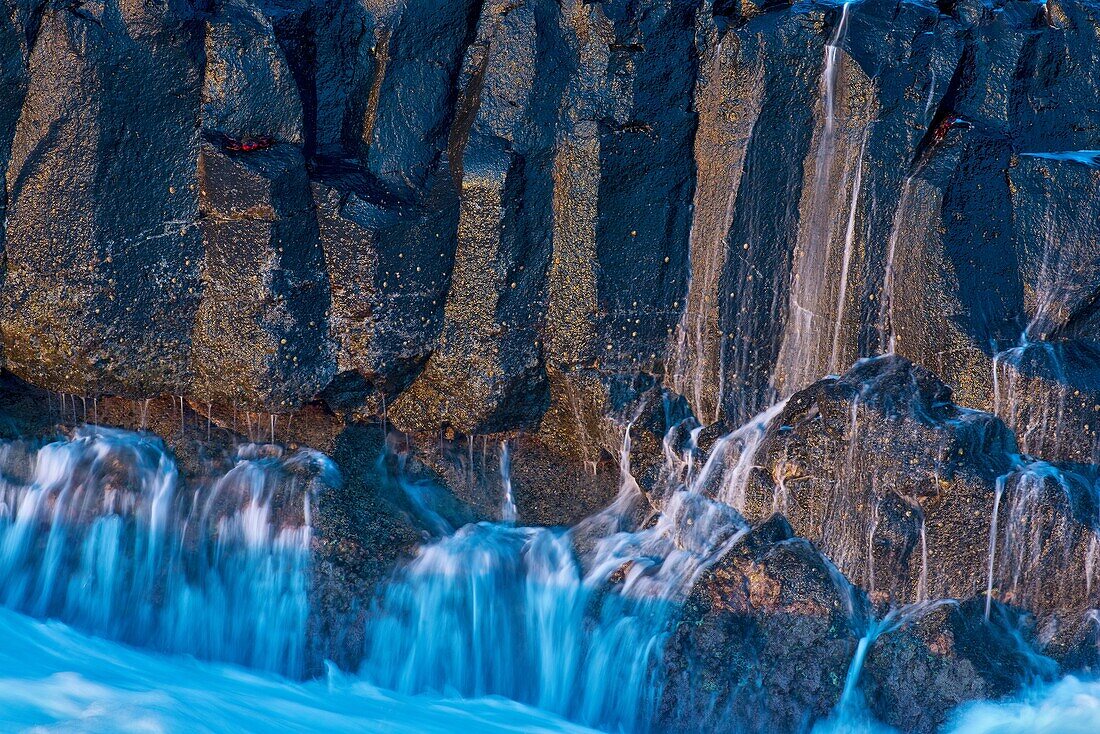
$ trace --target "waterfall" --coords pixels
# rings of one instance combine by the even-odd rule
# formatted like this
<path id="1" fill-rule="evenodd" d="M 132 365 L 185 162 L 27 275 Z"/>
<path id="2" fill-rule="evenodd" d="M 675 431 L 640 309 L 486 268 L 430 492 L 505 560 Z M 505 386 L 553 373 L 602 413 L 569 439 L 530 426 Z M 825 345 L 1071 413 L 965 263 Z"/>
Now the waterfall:
<path id="1" fill-rule="evenodd" d="M 517 510 L 514 499 L 511 477 L 511 461 L 508 441 L 501 441 L 500 457 L 500 467 L 503 495 L 501 510 L 501 519 L 507 523 L 515 523 L 517 518 Z"/>
<path id="2" fill-rule="evenodd" d="M 83 427 L 71 438 L 37 448 L 16 441 L 2 444 L 0 454 L 0 602 L 34 616 L 58 618 L 82 630 L 134 644 L 242 664 L 295 676 L 304 672 L 310 572 L 312 476 L 331 483 L 339 478 L 330 460 L 311 450 L 284 456 L 273 447 L 241 446 L 229 471 L 194 491 L 182 492 L 175 463 L 157 438 L 125 431 Z"/>
<path id="3" fill-rule="evenodd" d="M 490 523 L 471 524 L 421 550 L 387 587 L 367 628 L 366 659 L 362 673 L 369 681 L 404 693 L 455 692 L 466 696 L 503 695 L 591 725 L 626 731 L 644 731 L 654 722 L 663 689 L 659 673 L 665 642 L 681 606 L 700 572 L 742 537 L 748 526 L 735 510 L 700 493 L 715 469 L 708 463 L 693 482 L 669 490 L 660 515 L 637 518 L 645 501 L 630 471 L 630 426 L 626 427 L 620 457 L 622 490 L 613 505 L 568 531 Z M 727 444 L 752 435 L 758 445 L 770 415 L 721 440 Z M 667 459 L 681 468 L 690 464 L 688 456 L 676 456 L 666 445 Z M 743 448 L 740 455 L 750 457 L 753 451 Z M 668 476 L 681 476 L 671 466 Z"/>
<path id="4" fill-rule="evenodd" d="M 614 534 L 597 541 L 587 572 L 574 550 L 574 537 L 568 532 L 483 523 L 471 525 L 424 549 L 387 589 L 375 618 L 369 623 L 365 677 L 372 682 L 404 693 L 455 692 L 465 696 L 503 695 L 589 724 L 642 732 L 654 718 L 660 698 L 659 662 L 675 611 L 704 562 L 719 551 L 711 538 L 721 539 L 723 548 L 744 530 L 732 513 L 723 515 L 713 503 L 696 534 L 675 526 L 688 514 L 705 517 L 684 493 L 673 496 L 668 513 L 652 529 Z"/>
<path id="5" fill-rule="evenodd" d="M 925 601 L 929 599 L 928 576 L 928 560 L 927 525 L 925 512 L 921 511 L 921 518 L 920 533 L 921 565 L 917 595 L 917 601 Z"/>
<path id="6" fill-rule="evenodd" d="M 823 115 L 818 128 L 816 149 L 812 158 L 813 180 L 804 193 L 801 204 L 803 212 L 790 282 L 789 314 L 773 381 L 783 395 L 789 395 L 828 372 L 835 371 L 843 358 L 843 321 L 848 295 L 848 282 L 856 245 L 856 228 L 863 175 L 863 158 L 870 130 L 869 124 L 859 133 L 838 129 L 837 100 L 841 68 L 841 53 L 849 29 L 851 2 L 841 4 L 840 17 L 825 48 L 824 67 L 822 73 Z M 834 261 L 834 239 L 844 238 L 838 273 Z"/>
<path id="7" fill-rule="evenodd" d="M 837 373 L 841 368 L 841 335 L 846 305 L 849 274 L 854 247 L 857 209 L 862 183 L 863 160 L 870 131 L 869 127 L 865 131 L 861 144 L 850 199 L 850 205 L 847 224 L 845 231 L 844 248 L 838 290 L 831 349 L 827 370 L 831 374 Z"/>
<path id="8" fill-rule="evenodd" d="M 985 607 L 985 618 L 988 623 L 990 617 L 994 580 L 994 575 L 997 541 L 997 528 L 1000 505 L 1007 477 L 1003 476 L 996 479 L 995 494 L 991 517 L 988 559 L 988 568 Z"/>

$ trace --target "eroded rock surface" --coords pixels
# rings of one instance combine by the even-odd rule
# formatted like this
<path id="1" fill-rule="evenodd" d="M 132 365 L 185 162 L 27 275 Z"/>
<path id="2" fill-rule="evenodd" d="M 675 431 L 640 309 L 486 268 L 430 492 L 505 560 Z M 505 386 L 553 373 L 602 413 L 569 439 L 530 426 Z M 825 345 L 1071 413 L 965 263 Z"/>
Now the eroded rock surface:
<path id="1" fill-rule="evenodd" d="M 798 533 L 811 539 L 878 603 L 900 604 L 938 598 L 966 599 L 985 592 L 991 582 L 996 596 L 1045 617 L 1061 610 L 1075 618 L 1097 604 L 1092 580 L 1097 532 L 1096 487 L 1088 477 L 1019 455 L 1013 433 L 995 416 L 957 407 L 948 388 L 928 371 L 896 356 L 863 361 L 839 378 L 827 378 L 794 395 L 770 425 L 747 486 L 744 512 L 749 519 L 761 519 L 773 512 L 783 512 Z"/>
<path id="2" fill-rule="evenodd" d="M 143 399 L 169 394 L 286 415 L 333 387 L 344 390 L 343 412 L 388 416 L 402 430 L 418 433 L 560 433 L 571 400 L 602 402 L 601 386 L 623 374 L 649 373 L 683 396 L 700 422 L 734 425 L 854 360 L 892 349 L 943 376 L 964 406 L 993 410 L 1019 432 L 1022 450 L 1049 460 L 1092 461 L 1095 445 L 1094 332 L 1096 168 L 1096 12 L 1087 2 L 934 5 L 922 2 L 759 4 L 696 0 L 615 0 L 611 2 L 391 2 L 222 0 L 207 6 L 172 0 L 142 5 L 113 0 L 57 9 L 11 0 L 2 30 L 9 95 L 0 107 L 0 143 L 6 174 L 6 265 L 1 322 L 9 370 L 43 387 L 81 395 Z M 555 441 L 573 456 L 589 438 L 581 422 Z"/>

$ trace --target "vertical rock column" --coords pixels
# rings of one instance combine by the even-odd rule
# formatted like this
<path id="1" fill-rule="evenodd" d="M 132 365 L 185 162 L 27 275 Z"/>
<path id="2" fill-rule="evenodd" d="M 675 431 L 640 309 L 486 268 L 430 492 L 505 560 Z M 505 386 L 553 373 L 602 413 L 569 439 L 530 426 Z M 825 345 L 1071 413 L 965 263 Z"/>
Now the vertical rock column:
<path id="1" fill-rule="evenodd" d="M 27 9 L 12 0 L 5 0 L 0 18 L 0 83 L 7 92 L 6 98 L 0 108 L 0 184 L 4 184 L 0 194 L 0 224 L 7 217 L 7 193 L 6 179 L 15 129 L 27 90 L 27 69 L 30 40 L 27 33 L 26 22 L 30 18 Z M 0 226 L 0 248 L 4 245 L 5 227 Z"/>
<path id="2" fill-rule="evenodd" d="M 746 23 L 729 27 L 722 51 L 737 54 L 729 63 L 740 79 L 736 82 L 740 88 L 762 87 L 752 129 L 746 145 L 730 223 L 724 239 L 727 250 L 717 289 L 721 399 L 721 410 L 730 424 L 739 425 L 774 401 L 772 378 L 788 304 L 790 270 L 799 221 L 798 205 L 803 185 L 803 164 L 811 148 L 815 107 L 827 34 L 826 17 L 819 8 L 760 14 L 750 3 L 753 12 Z"/>
<path id="3" fill-rule="evenodd" d="M 10 370 L 49 389 L 84 394 L 113 393 L 138 397 L 181 390 L 189 379 L 190 331 L 199 297 L 200 237 L 196 226 L 197 192 L 193 175 L 198 144 L 196 123 L 200 82 L 201 39 L 189 18 L 190 10 L 173 2 L 108 1 L 45 9 L 29 61 L 27 98 L 16 126 L 8 174 L 7 269 L 0 320 Z"/>
<path id="4" fill-rule="evenodd" d="M 682 311 L 688 272 L 688 245 L 695 172 L 691 153 L 697 124 L 691 99 L 698 68 L 694 44 L 696 3 L 679 0 L 620 0 L 601 4 L 612 34 L 607 50 L 607 68 L 603 91 L 612 101 L 597 120 L 600 171 L 595 228 L 597 263 L 597 293 L 601 348 L 600 364 L 603 371 L 663 370 L 667 346 Z"/>
<path id="5" fill-rule="evenodd" d="M 224 5 L 207 26 L 207 65 L 203 101 L 204 140 L 199 166 L 205 259 L 203 265 L 204 292 L 193 335 L 194 396 L 203 401 L 236 403 L 270 412 L 290 412 L 315 395 L 330 379 L 336 366 L 326 335 L 330 290 L 301 147 L 301 106 L 294 80 L 268 20 L 258 10 L 241 2 Z M 233 150 L 239 141 L 261 141 L 260 150 Z"/>
<path id="6" fill-rule="evenodd" d="M 729 258 L 738 256 L 728 247 L 727 238 L 742 177 L 746 151 L 759 114 L 763 88 L 763 67 L 744 65 L 740 57 L 741 37 L 729 31 L 727 20 L 712 9 L 699 15 L 696 43 L 701 59 L 694 101 L 699 117 L 694 147 L 696 177 L 689 248 L 690 278 L 684 311 L 676 332 L 668 378 L 673 389 L 687 397 L 700 420 L 709 423 L 719 419 L 723 390 L 722 347 L 725 342 L 720 317 L 723 301 L 718 282 Z"/>
<path id="7" fill-rule="evenodd" d="M 317 127 L 317 143 L 312 172 L 322 243 L 334 292 L 330 333 L 337 344 L 342 383 L 355 384 L 370 410 L 382 410 L 382 395 L 392 396 L 402 391 L 422 368 L 439 335 L 454 256 L 458 215 L 458 194 L 446 145 L 457 105 L 459 72 L 465 50 L 473 37 L 479 3 L 472 0 L 405 3 L 387 0 L 367 4 L 330 0 L 311 16 Z"/>
<path id="8" fill-rule="evenodd" d="M 466 433 L 497 431 L 534 425 L 545 408 L 547 393 L 541 341 L 537 327 L 545 302 L 545 275 L 550 253 L 550 157 L 558 103 L 557 48 L 552 29 L 557 10 L 555 3 L 535 0 L 520 3 L 490 2 L 482 10 L 476 40 L 466 54 L 461 79 L 463 93 L 451 137 L 450 154 L 460 189 L 457 247 L 440 342 L 421 375 L 393 407 L 392 415 L 398 424 L 426 430 L 448 424 Z"/>

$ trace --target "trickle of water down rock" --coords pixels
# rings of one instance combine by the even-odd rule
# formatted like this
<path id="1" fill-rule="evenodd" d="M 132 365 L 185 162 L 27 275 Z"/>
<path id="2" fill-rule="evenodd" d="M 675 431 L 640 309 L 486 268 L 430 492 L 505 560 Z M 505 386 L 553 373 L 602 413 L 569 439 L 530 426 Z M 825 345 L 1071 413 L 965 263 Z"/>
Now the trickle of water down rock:
<path id="1" fill-rule="evenodd" d="M 0 678 L 0 729 L 291 731 L 602 731 L 614 734 L 1055 731 L 1100 731 L 1100 111 L 1100 12 L 1092 0 L 810 0 L 249 0 L 50 3 L 6 0 L 0 19 L 0 246 Z"/>
<path id="2" fill-rule="evenodd" d="M 659 389 L 641 392 L 619 428 L 619 491 L 608 506 L 568 528 L 517 526 L 510 443 L 479 447 L 500 457 L 483 465 L 499 486 L 497 519 L 457 524 L 443 488 L 433 485 L 403 439 L 377 442 L 371 472 L 389 479 L 430 538 L 359 604 L 365 606 L 354 667 L 365 681 L 405 694 L 504 696 L 605 731 L 797 731 L 879 719 L 898 727 L 931 732 L 966 700 L 1004 695 L 1055 675 L 1060 667 L 1095 665 L 1099 495 L 1094 473 L 1023 458 L 998 418 L 955 407 L 943 383 L 899 357 L 864 360 L 841 378 L 825 378 L 727 434 L 704 442 L 704 427 L 675 411 L 676 397 Z M 317 590 L 339 581 L 315 536 L 332 530 L 314 525 L 345 480 L 332 460 L 315 451 L 245 443 L 199 477 L 183 478 L 163 443 L 149 435 L 87 425 L 53 444 L 11 440 L 2 446 L 4 516 L 1 539 L 4 605 L 132 644 L 299 676 L 310 674 L 317 650 L 334 649 L 320 620 L 340 616 Z M 664 417 L 658 458 L 640 455 L 636 444 L 653 414 Z M 895 705 L 898 694 L 919 700 L 923 718 L 906 722 Z M 640 459 L 657 460 L 656 480 L 642 486 L 635 477 Z M 912 691 L 919 678 L 935 674 L 938 684 Z M 880 440 L 894 443 L 889 456 L 870 449 Z"/>

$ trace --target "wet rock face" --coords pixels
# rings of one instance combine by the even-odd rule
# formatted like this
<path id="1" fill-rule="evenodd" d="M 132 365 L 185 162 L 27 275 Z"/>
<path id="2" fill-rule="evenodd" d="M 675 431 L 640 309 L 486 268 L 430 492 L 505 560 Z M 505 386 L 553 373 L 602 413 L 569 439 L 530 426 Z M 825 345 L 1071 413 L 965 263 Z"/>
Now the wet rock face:
<path id="1" fill-rule="evenodd" d="M 1052 460 L 1092 461 L 1096 439 L 1094 361 L 1096 128 L 1096 13 L 1088 3 L 951 5 L 873 0 L 850 4 L 668 0 L 453 2 L 223 0 L 212 4 L 101 2 L 60 9 L 10 0 L 0 30 L 6 97 L 0 108 L 0 155 L 5 171 L 6 274 L 0 298 L 0 323 L 9 369 L 43 387 L 79 394 L 145 398 L 168 393 L 290 414 L 335 381 L 362 380 L 352 412 L 389 416 L 406 432 L 543 432 L 570 408 L 561 401 L 623 372 L 652 374 L 685 398 L 699 421 L 735 424 L 852 362 L 891 349 L 942 375 L 965 406 L 994 410 L 1021 434 L 1021 448 Z"/>
<path id="2" fill-rule="evenodd" d="M 1095 463 L 1099 425 L 1098 357 L 1100 16 L 1090 2 L 772 2 L 768 0 L 214 0 L 101 0 L 65 5 L 6 0 L 0 18 L 0 164 L 4 171 L 0 324 L 6 369 L 31 384 L 5 389 L 21 415 L 2 428 L 12 434 L 41 429 L 23 403 L 29 394 L 68 424 L 88 419 L 176 434 L 181 465 L 198 471 L 221 436 L 309 444 L 334 454 L 349 480 L 328 493 L 318 537 L 321 654 L 354 666 L 364 597 L 426 534 L 475 517 L 499 517 L 509 481 L 521 524 L 573 525 L 637 484 L 646 516 L 691 478 L 717 438 L 781 398 L 790 398 L 746 461 L 742 513 L 757 526 L 697 583 L 669 650 L 672 679 L 663 715 L 674 726 L 720 710 L 769 730 L 798 730 L 802 711 L 823 715 L 836 702 L 859 631 L 840 605 L 876 607 L 951 596 L 1028 618 L 1030 642 L 1069 666 L 1095 666 L 1095 630 L 1081 620 L 1100 603 Z M 908 688 L 925 687 L 931 711 L 1004 690 L 979 657 L 970 606 L 885 637 L 869 660 L 866 693 L 876 711 L 909 712 L 924 730 L 940 721 L 901 705 Z M 423 514 L 400 481 L 446 486 L 473 510 Z M 827 557 L 862 593 L 833 580 Z"/>
<path id="3" fill-rule="evenodd" d="M 984 588 L 986 546 L 973 538 L 987 538 L 997 478 L 1009 471 L 1016 442 L 1003 424 L 992 416 L 958 408 L 951 400 L 951 392 L 934 375 L 900 358 L 886 357 L 861 363 L 840 378 L 827 378 L 793 396 L 773 423 L 757 455 L 758 468 L 747 489 L 746 517 L 755 518 L 782 511 L 799 533 L 817 542 L 847 575 L 857 581 L 876 598 L 914 602 L 920 593 L 964 599 Z M 931 570 L 921 592 L 922 568 Z"/>
<path id="4" fill-rule="evenodd" d="M 331 380 L 335 365 L 323 326 L 329 312 L 331 297 L 309 186 L 299 148 L 281 143 L 264 150 L 237 155 L 205 142 L 199 164 L 204 252 L 203 293 L 193 333 L 193 360 L 195 376 L 193 395 L 203 401 L 266 406 L 269 412 L 287 412 L 316 395 Z M 234 334 L 241 338 L 227 343 L 226 334 Z"/>
<path id="5" fill-rule="evenodd" d="M 1096 488 L 1091 475 L 1019 457 L 1014 437 L 997 417 L 955 406 L 950 391 L 933 374 L 897 356 L 862 361 L 841 377 L 823 380 L 793 396 L 772 423 L 757 455 L 746 493 L 745 516 L 753 521 L 781 511 L 799 534 L 816 542 L 847 576 L 868 592 L 875 603 L 892 605 L 936 598 L 966 599 L 992 590 L 993 597 L 1038 615 L 1046 629 L 1042 643 L 1059 647 L 1074 634 L 1080 617 L 1096 604 L 1094 569 L 1097 540 Z"/>
<path id="6" fill-rule="evenodd" d="M 705 721 L 717 731 L 792 732 L 802 730 L 808 717 L 823 718 L 839 700 L 847 668 L 860 634 L 852 625 L 865 601 L 811 544 L 795 536 L 788 523 L 778 515 L 748 533 L 698 578 L 666 651 L 669 681 L 661 709 L 665 724 L 673 731 L 690 730 L 692 722 Z"/>

